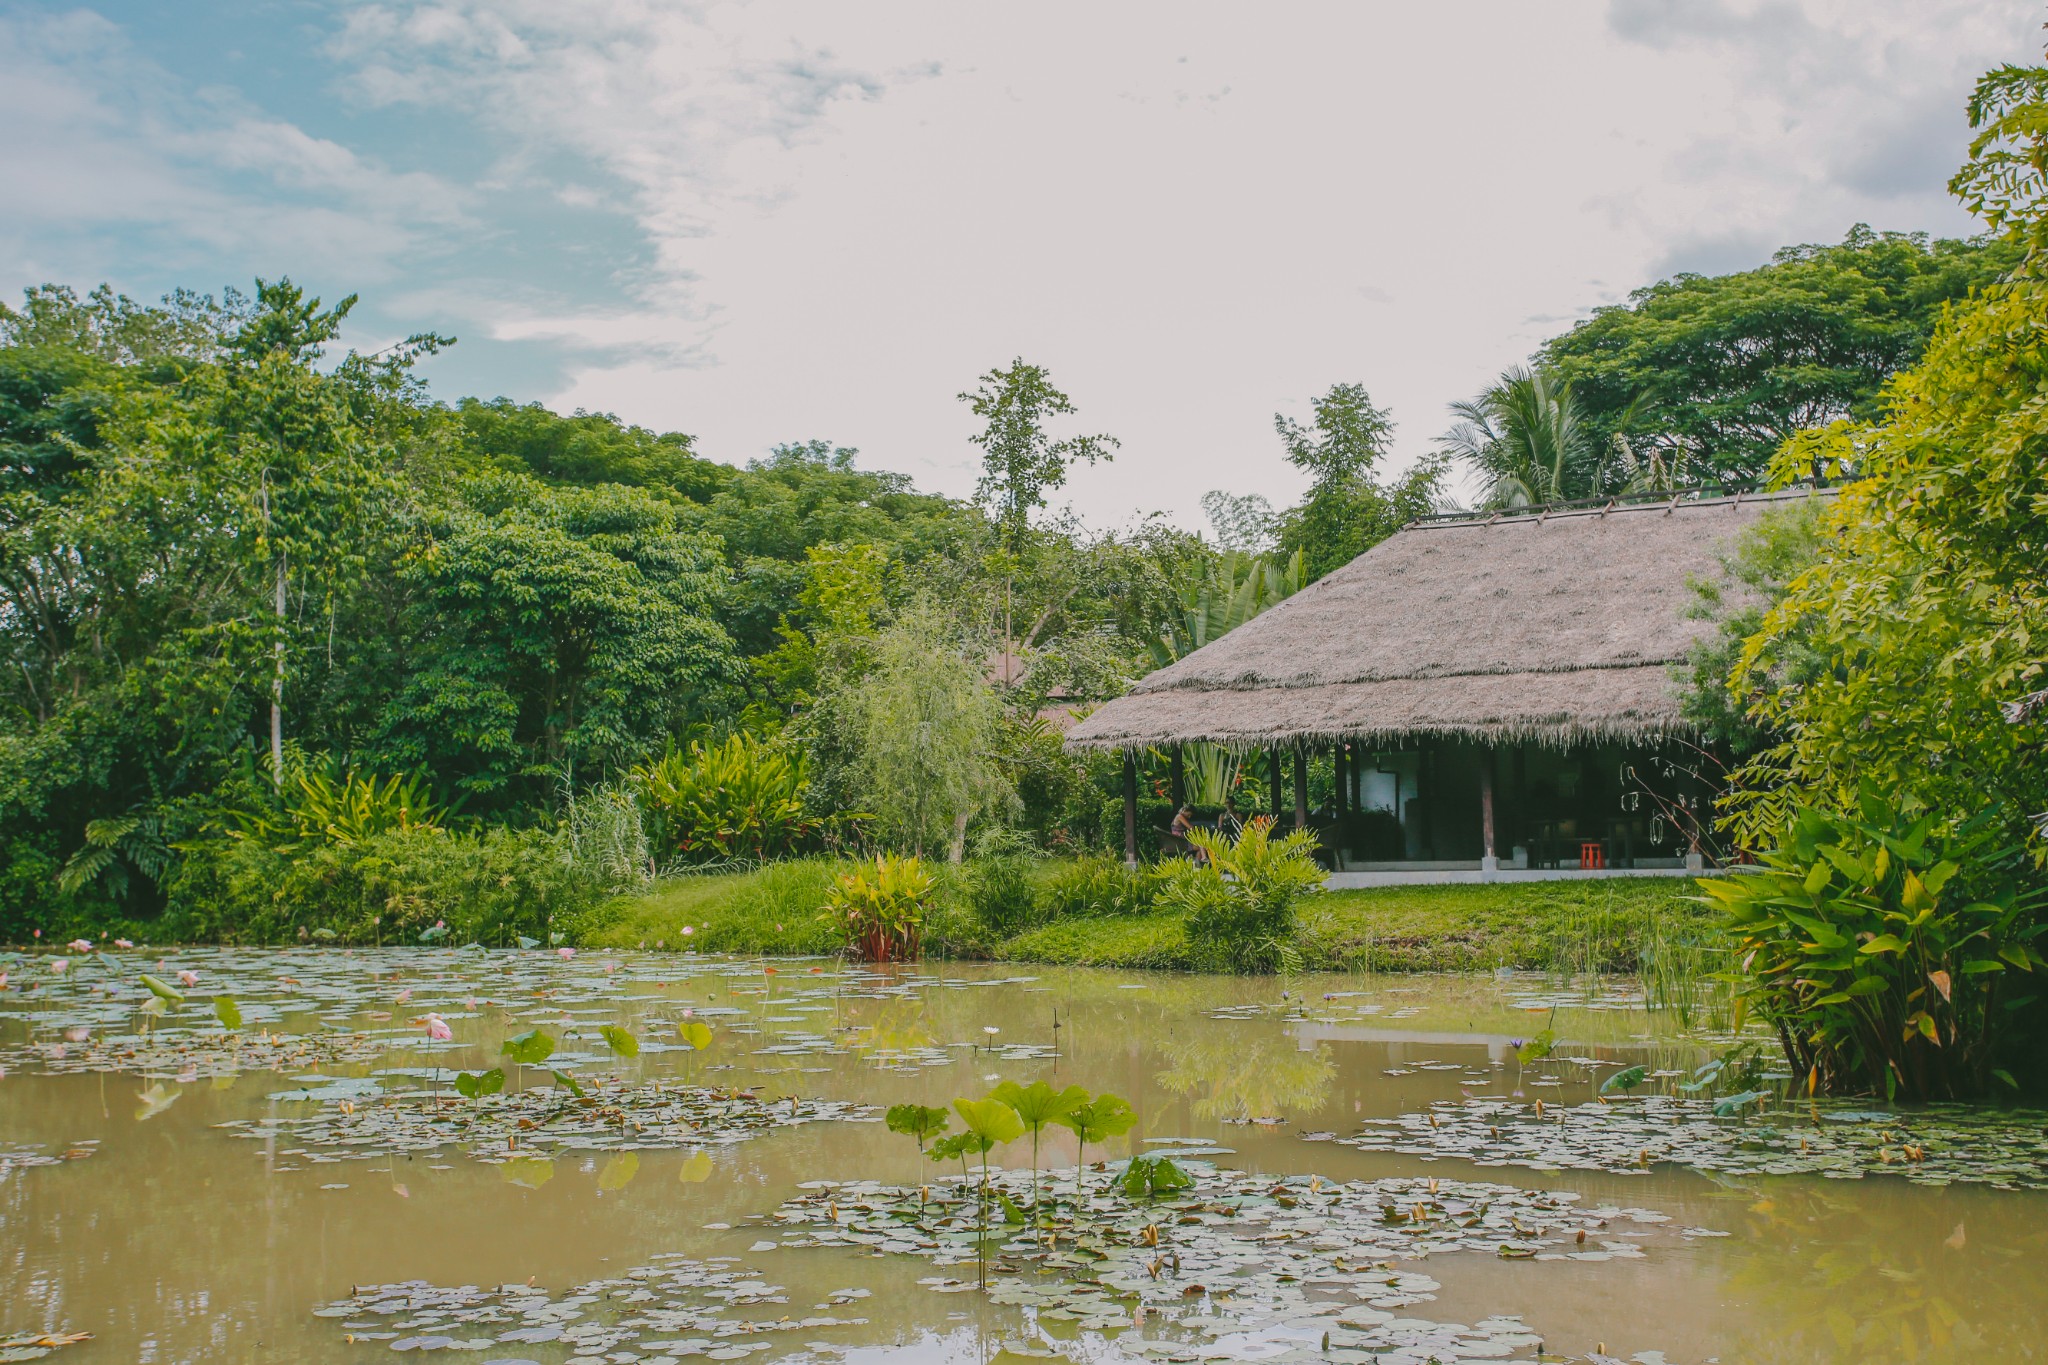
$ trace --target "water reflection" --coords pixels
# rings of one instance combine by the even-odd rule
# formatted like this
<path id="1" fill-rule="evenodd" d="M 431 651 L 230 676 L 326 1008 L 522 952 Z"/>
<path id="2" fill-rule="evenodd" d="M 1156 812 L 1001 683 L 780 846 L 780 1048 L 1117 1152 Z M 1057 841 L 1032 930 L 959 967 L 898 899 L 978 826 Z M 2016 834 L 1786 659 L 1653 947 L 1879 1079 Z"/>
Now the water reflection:
<path id="1" fill-rule="evenodd" d="M 1337 1066 L 1323 1046 L 1298 1044 L 1289 1034 L 1264 1031 L 1249 1034 L 1238 1027 L 1220 1027 L 1203 1031 L 1182 1028 L 1166 1040 L 1160 1048 L 1168 1063 L 1156 1076 L 1157 1084 L 1168 1093 L 1191 1100 L 1193 1114 L 1200 1119 L 1271 1124 L 1319 1110 L 1329 1097 Z"/>

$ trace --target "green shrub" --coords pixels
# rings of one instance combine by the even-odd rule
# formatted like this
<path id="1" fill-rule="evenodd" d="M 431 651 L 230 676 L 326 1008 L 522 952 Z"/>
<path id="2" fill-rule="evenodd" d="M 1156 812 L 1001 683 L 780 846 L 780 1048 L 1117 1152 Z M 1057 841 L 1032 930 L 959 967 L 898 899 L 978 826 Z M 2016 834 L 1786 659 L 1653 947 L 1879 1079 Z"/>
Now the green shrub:
<path id="1" fill-rule="evenodd" d="M 1761 872 L 1701 884 L 1729 913 L 1739 999 L 1776 1028 L 1798 1078 L 1812 1089 L 1866 1091 L 1918 1100 L 1970 1097 L 1987 1091 L 1993 1078 L 2015 1084 L 2008 1068 L 2038 1058 L 2044 1032 L 2040 994 L 2042 894 L 2021 890 L 2017 861 L 1977 830 L 1941 837 L 1934 816 L 1912 817 L 1866 790 L 1859 818 L 1801 807 L 1780 849 L 1765 855 Z"/>
<path id="2" fill-rule="evenodd" d="M 329 843 L 296 852 L 279 851 L 249 839 L 220 839 L 189 847 L 171 883 L 164 928 L 174 937 L 205 941 L 290 942 L 324 930 L 349 943 L 410 943 L 438 923 L 449 929 L 443 942 L 505 945 L 522 935 L 543 939 L 597 902 L 605 887 L 590 870 L 570 857 L 564 838 L 550 832 L 493 827 L 465 835 L 430 829 L 391 830 L 352 844 Z"/>
<path id="3" fill-rule="evenodd" d="M 1325 874 L 1314 860 L 1315 835 L 1299 830 L 1275 840 L 1270 819 L 1248 821 L 1235 840 L 1198 830 L 1191 832 L 1190 841 L 1206 855 L 1206 862 L 1176 861 L 1168 865 L 1157 897 L 1159 904 L 1182 911 L 1192 952 L 1238 971 L 1267 971 L 1300 964 L 1294 942 L 1293 904 L 1306 892 L 1321 885 Z"/>
<path id="4" fill-rule="evenodd" d="M 1034 859 L 1022 853 L 1000 853 L 976 859 L 967 869 L 967 899 L 973 915 L 978 924 L 995 936 L 1008 937 L 1027 929 L 1037 919 L 1038 905 Z"/>
<path id="5" fill-rule="evenodd" d="M 880 962 L 916 960 L 920 952 L 925 917 L 936 890 L 936 881 L 918 858 L 880 854 L 871 861 L 858 863 L 838 878 L 822 915 L 838 926 L 846 946 L 865 961 Z"/>
<path id="6" fill-rule="evenodd" d="M 1160 875 L 1151 869 L 1130 869 L 1114 858 L 1090 855 L 1073 861 L 1047 881 L 1039 898 L 1044 918 L 1055 919 L 1078 916 L 1133 915 L 1145 914 L 1153 907 Z"/>
<path id="7" fill-rule="evenodd" d="M 823 822 L 805 811 L 806 776 L 802 760 L 741 732 L 717 744 L 693 743 L 685 750 L 670 749 L 660 760 L 633 770 L 633 782 L 648 810 L 657 818 L 661 845 L 695 863 L 739 859 L 760 860 L 793 852 L 808 845 L 822 830 Z"/>
<path id="8" fill-rule="evenodd" d="M 261 783 L 241 783 L 245 799 L 222 810 L 222 826 L 231 836 L 289 854 L 331 844 L 354 849 L 384 834 L 416 830 L 439 831 L 452 811 L 437 800 L 423 771 L 402 776 L 359 772 L 336 761 L 317 764 L 299 762 L 288 769 L 280 786 L 274 790 Z"/>

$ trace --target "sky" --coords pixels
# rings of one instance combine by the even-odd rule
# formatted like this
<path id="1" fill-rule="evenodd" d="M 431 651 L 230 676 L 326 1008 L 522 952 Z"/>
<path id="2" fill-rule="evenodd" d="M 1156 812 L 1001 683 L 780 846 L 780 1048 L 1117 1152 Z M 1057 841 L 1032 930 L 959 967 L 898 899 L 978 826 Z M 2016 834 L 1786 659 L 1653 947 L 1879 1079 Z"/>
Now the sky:
<path id="1" fill-rule="evenodd" d="M 1423 455 L 1450 423 L 1446 411 L 1576 320 L 1672 272 L 1747 269 L 1788 243 L 1838 240 L 1854 223 L 1954 237 L 1977 229 L 1943 189 L 1969 142 L 1963 104 L 1982 70 L 2040 60 L 2048 8 L 2034 0 L 1489 0 L 1001 5 L 895 0 L 706 4 L 613 0 L 203 0 L 91 5 L 0 3 L 0 297 L 42 282 L 112 286 L 139 299 L 287 275 L 326 297 L 361 294 L 346 342 L 367 351 L 425 329 L 460 338 L 422 371 L 437 398 L 503 395 L 694 435 L 700 454 L 740 464 L 783 442 L 823 438 L 943 494 L 970 495 L 980 457 L 960 392 L 1017 356 L 1047 367 L 1080 410 L 1072 428 L 1119 439 L 1115 461 L 1076 471 L 1062 495 L 1089 524 L 1108 529 L 1156 512 L 1196 528 L 1204 490 L 1297 497 L 1273 424 L 1337 382 L 1361 382 L 1397 422 L 1393 468 Z"/>

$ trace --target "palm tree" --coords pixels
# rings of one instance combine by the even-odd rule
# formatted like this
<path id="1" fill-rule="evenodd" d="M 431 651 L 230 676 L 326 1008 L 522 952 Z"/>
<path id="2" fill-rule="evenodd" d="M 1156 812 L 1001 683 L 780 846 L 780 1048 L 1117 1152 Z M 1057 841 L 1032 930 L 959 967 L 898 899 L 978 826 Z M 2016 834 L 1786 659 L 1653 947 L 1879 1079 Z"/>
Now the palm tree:
<path id="1" fill-rule="evenodd" d="M 1596 495 L 1604 489 L 1599 456 L 1567 383 L 1559 384 L 1546 372 L 1517 366 L 1502 373 L 1499 382 L 1472 400 L 1452 404 L 1451 410 L 1458 423 L 1442 439 L 1447 453 L 1473 467 L 1483 481 L 1482 505 L 1492 508 L 1519 507 Z"/>

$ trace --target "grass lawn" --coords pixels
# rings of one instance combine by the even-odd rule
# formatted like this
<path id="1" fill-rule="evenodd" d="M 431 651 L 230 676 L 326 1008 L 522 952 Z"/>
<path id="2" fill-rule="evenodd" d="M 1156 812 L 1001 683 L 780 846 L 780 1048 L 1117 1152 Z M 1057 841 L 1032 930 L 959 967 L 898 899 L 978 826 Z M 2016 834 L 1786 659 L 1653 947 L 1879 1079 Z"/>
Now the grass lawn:
<path id="1" fill-rule="evenodd" d="M 1581 881 L 1380 888 L 1317 893 L 1300 902 L 1295 945 L 1307 970 L 1487 970 L 1499 967 L 1572 970 L 1635 968 L 1645 947 L 1697 938 L 1711 929 L 1716 913 L 1693 898 L 1700 894 L 1691 879 L 1618 877 Z M 777 864 L 753 872 L 676 878 L 645 894 L 617 899 L 587 921 L 576 937 L 587 946 L 789 955 L 832 953 L 839 940 L 818 914 L 839 865 L 820 859 Z M 955 957 L 1134 968 L 1189 969 L 1196 967 L 1178 914 L 1068 915 L 1004 939 L 985 932 L 968 909 L 960 872 L 946 868 L 941 876 L 940 903 L 926 926 L 927 951 Z"/>

